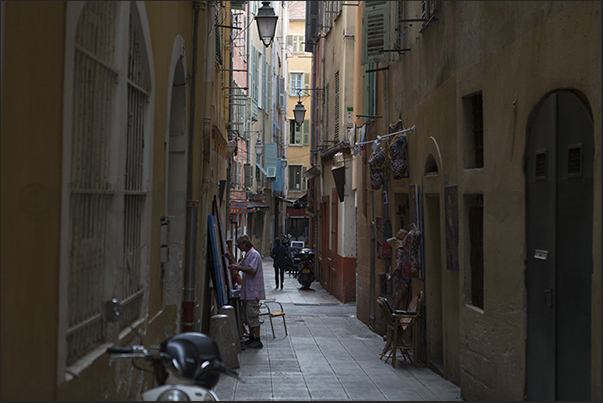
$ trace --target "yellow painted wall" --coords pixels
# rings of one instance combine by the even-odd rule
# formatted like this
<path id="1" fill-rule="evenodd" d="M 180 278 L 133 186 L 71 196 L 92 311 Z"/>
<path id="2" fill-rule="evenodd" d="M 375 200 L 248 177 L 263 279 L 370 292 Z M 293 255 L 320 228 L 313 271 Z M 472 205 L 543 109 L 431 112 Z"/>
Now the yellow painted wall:
<path id="1" fill-rule="evenodd" d="M 133 368 L 129 360 L 110 362 L 105 354 L 92 360 L 78 378 L 57 385 L 59 297 L 64 290 L 59 289 L 61 206 L 63 150 L 63 108 L 66 18 L 67 2 L 3 2 L 1 159 L 2 207 L 1 301 L 2 339 L 1 396 L 3 400 L 134 400 L 140 391 L 152 384 L 151 378 Z M 165 210 L 165 137 L 169 110 L 168 89 L 171 84 L 169 71 L 174 44 L 178 35 L 183 37 L 188 71 L 192 73 L 193 2 L 145 2 L 151 38 L 155 79 L 153 83 L 153 163 L 150 195 L 152 199 L 148 322 L 140 329 L 146 336 L 140 341 L 131 331 L 123 334 L 119 344 L 139 343 L 155 344 L 177 331 L 181 320 L 180 306 L 163 306 L 163 289 L 159 264 L 159 222 Z M 213 53 L 210 57 L 210 80 L 202 78 L 204 54 L 208 46 L 202 33 L 213 22 L 214 15 L 204 2 L 200 2 L 199 23 L 199 43 L 194 153 L 194 199 L 206 197 L 207 203 L 200 203 L 196 266 L 195 299 L 201 306 L 194 315 L 201 321 L 204 291 L 206 226 L 201 219 L 211 211 L 211 198 L 216 194 L 219 180 L 225 178 L 226 165 L 219 144 L 212 152 L 208 134 L 214 126 L 219 137 L 218 144 L 224 142 L 227 111 L 221 101 L 211 106 L 202 95 L 212 81 L 216 82 L 210 100 L 218 94 L 224 84 L 220 75 L 214 71 Z M 207 157 L 207 165 L 214 168 L 213 173 L 203 169 L 203 151 Z"/>
<path id="2" fill-rule="evenodd" d="M 286 134 L 286 141 L 288 146 L 287 153 L 288 166 L 302 165 L 309 169 L 310 167 L 310 143 L 306 146 L 289 145 L 290 135 L 290 130 L 289 121 L 294 119 L 293 110 L 300 99 L 306 110 L 305 116 L 305 120 L 311 121 L 312 117 L 312 97 L 318 97 L 317 91 L 303 91 L 301 97 L 295 96 L 291 96 L 290 78 L 286 76 L 287 84 L 287 108 L 286 112 L 287 118 L 287 125 L 282 129 Z M 310 74 L 312 69 L 312 53 L 292 53 L 288 58 L 288 72 L 302 72 Z M 305 35 L 305 20 L 289 19 L 289 35 Z M 294 200 L 306 194 L 304 189 L 298 191 L 289 189 L 288 173 L 287 173 L 285 185 L 288 196 Z"/>
<path id="3" fill-rule="evenodd" d="M 27 398 L 37 400 L 51 400 L 55 398 L 56 382 L 56 366 L 55 355 L 57 340 L 59 242 L 61 195 L 62 112 L 65 4 L 61 2 L 6 2 L 3 32 L 1 148 L 1 219 L 2 223 L 1 284 L 1 365 L 2 387 L 0 393 L 3 400 L 18 400 Z"/>

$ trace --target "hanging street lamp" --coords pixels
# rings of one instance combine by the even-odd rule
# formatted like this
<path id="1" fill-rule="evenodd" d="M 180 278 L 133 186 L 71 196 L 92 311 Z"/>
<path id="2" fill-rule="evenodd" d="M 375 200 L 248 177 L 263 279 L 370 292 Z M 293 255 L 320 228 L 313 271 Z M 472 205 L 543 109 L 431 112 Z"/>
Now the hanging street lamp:
<path id="1" fill-rule="evenodd" d="M 295 123 L 299 128 L 304 121 L 306 110 L 301 101 L 302 100 L 299 100 L 296 105 L 293 111 Z"/>
<path id="2" fill-rule="evenodd" d="M 263 145 L 261 141 L 261 139 L 258 139 L 255 145 L 255 151 L 257 156 L 261 156 L 263 152 Z"/>
<path id="3" fill-rule="evenodd" d="M 262 1 L 262 7 L 258 11 L 255 17 L 260 38 L 266 47 L 270 46 L 274 38 L 275 34 L 276 26 L 278 18 L 275 13 L 273 8 L 270 5 L 270 1 Z"/>

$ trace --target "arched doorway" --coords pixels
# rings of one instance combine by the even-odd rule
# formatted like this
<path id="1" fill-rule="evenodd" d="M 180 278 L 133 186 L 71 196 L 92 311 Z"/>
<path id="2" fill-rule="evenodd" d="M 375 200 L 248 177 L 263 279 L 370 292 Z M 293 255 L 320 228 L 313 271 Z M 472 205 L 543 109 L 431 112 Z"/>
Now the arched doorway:
<path id="1" fill-rule="evenodd" d="M 166 252 L 162 259 L 162 264 L 164 284 L 164 305 L 172 305 L 179 308 L 182 302 L 183 277 L 185 250 L 186 212 L 187 156 L 188 143 L 186 111 L 186 91 L 187 77 L 184 53 L 184 40 L 179 36 L 175 43 L 172 58 L 172 67 L 173 71 L 169 114 L 168 131 L 166 137 L 166 215 L 163 219 L 168 226 L 164 238 Z"/>
<path id="2" fill-rule="evenodd" d="M 526 228 L 527 250 L 526 285 L 527 301 L 526 388 L 526 398 L 530 400 L 591 400 L 591 278 L 593 270 L 592 240 L 593 232 L 593 159 L 594 153 L 593 120 L 589 107 L 572 91 L 562 90 L 549 93 L 532 112 L 527 134 L 526 159 Z"/>

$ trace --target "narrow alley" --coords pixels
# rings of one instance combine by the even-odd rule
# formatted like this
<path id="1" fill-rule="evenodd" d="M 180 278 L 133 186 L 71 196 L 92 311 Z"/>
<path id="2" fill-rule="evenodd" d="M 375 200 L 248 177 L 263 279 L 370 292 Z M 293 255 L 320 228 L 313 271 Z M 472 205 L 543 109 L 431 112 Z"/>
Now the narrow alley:
<path id="1" fill-rule="evenodd" d="M 223 375 L 215 389 L 221 400 L 244 401 L 338 400 L 403 401 L 450 401 L 461 400 L 460 388 L 420 364 L 417 368 L 398 356 L 395 369 L 390 361 L 380 360 L 379 355 L 384 345 L 382 337 L 372 331 L 355 317 L 356 303 L 343 304 L 323 289 L 318 282 L 312 283 L 310 291 L 300 289 L 300 285 L 295 277 L 286 274 L 284 290 L 274 290 L 274 273 L 271 258 L 263 258 L 266 299 L 282 303 L 288 332 L 286 337 L 281 318 L 273 319 L 275 335 L 274 339 L 268 318 L 261 327 L 262 349 L 242 350 L 239 356 L 240 367 L 238 371 L 241 381 Z"/>
<path id="2" fill-rule="evenodd" d="M 2 209 L 0 401 L 127 401 L 205 398 L 213 386 L 212 357 L 239 371 L 240 379 L 223 376 L 215 388 L 220 400 L 249 401 L 302 400 L 601 401 L 601 1 L 65 1 L 4 1 L 0 1 L 1 195 Z M 257 296 L 286 313 L 251 328 L 253 348 L 260 328 L 261 348 L 240 350 L 236 319 L 223 317 Z M 266 296 L 248 293 L 230 267 L 244 251 L 232 244 L 243 235 L 264 258 Z M 288 252 L 285 267 L 300 271 L 312 264 L 315 278 L 309 291 L 286 273 L 285 288 L 275 290 L 271 252 L 278 239 Z M 193 342 L 198 350 L 170 347 Z M 140 370 L 142 364 L 157 364 L 154 371 Z M 382 351 L 399 354 L 393 363 Z"/>

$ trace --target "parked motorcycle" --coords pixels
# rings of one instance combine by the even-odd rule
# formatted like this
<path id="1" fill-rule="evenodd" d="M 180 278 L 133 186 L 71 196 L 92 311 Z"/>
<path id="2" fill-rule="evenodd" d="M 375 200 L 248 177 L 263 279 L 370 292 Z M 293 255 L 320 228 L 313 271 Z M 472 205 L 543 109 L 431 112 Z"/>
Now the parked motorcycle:
<path id="1" fill-rule="evenodd" d="M 297 278 L 301 285 L 302 285 L 302 289 L 309 290 L 311 283 L 315 280 L 314 267 L 314 259 L 315 253 L 312 249 L 308 248 L 303 248 L 296 254 L 299 261 L 299 270 L 297 274 Z"/>
<path id="2" fill-rule="evenodd" d="M 136 345 L 128 347 L 112 346 L 107 349 L 107 353 L 111 354 L 111 359 L 122 359 L 126 358 L 135 359 L 140 358 L 150 362 L 155 382 L 157 386 L 144 392 L 141 400 L 148 401 L 220 401 L 213 389 L 218 382 L 222 373 L 239 379 L 236 372 L 224 366 L 220 359 L 218 344 L 212 338 L 205 334 L 196 332 L 187 332 L 167 338 L 160 345 L 148 348 L 141 345 Z M 133 359 L 133 364 L 136 368 L 147 371 L 145 369 L 136 365 Z"/>

